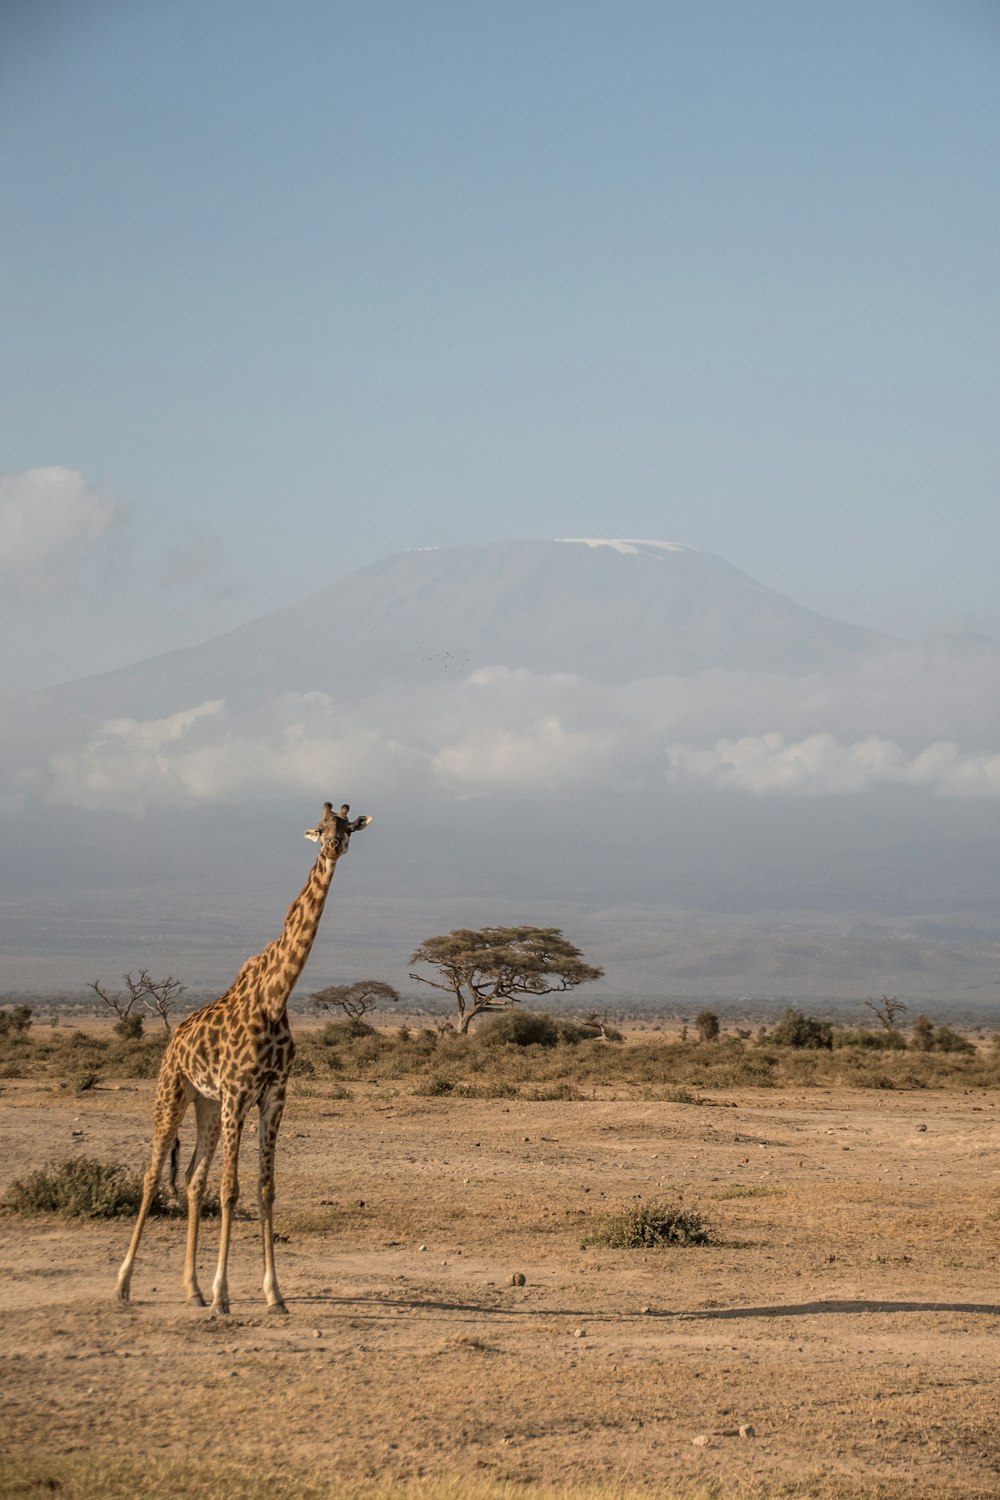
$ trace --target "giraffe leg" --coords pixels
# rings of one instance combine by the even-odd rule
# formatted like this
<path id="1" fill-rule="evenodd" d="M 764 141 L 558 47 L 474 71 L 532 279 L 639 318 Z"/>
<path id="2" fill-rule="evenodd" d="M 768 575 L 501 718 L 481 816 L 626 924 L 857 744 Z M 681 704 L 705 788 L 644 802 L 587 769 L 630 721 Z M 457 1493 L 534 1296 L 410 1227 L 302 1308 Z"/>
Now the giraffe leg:
<path id="1" fill-rule="evenodd" d="M 198 1284 L 196 1264 L 200 1216 L 209 1169 L 218 1142 L 221 1125 L 220 1105 L 216 1102 L 199 1095 L 195 1099 L 197 1130 L 196 1144 L 186 1176 L 188 1211 L 186 1248 L 184 1272 L 184 1287 L 189 1300 L 201 1306 L 206 1304 Z"/>
<path id="2" fill-rule="evenodd" d="M 230 1310 L 227 1273 L 233 1213 L 239 1197 L 238 1160 L 245 1105 L 238 1106 L 230 1100 L 224 1100 L 221 1111 L 221 1131 L 223 1151 L 222 1181 L 220 1190 L 221 1220 L 218 1266 L 213 1284 L 211 1311 L 216 1314 L 228 1314 Z"/>
<path id="3" fill-rule="evenodd" d="M 158 1087 L 154 1111 L 154 1125 L 150 1164 L 143 1178 L 143 1196 L 128 1250 L 118 1273 L 115 1295 L 119 1302 L 129 1301 L 132 1273 L 144 1225 L 150 1211 L 165 1159 L 172 1146 L 188 1103 L 181 1078 L 175 1077 L 163 1081 Z"/>
<path id="4" fill-rule="evenodd" d="M 283 1081 L 266 1091 L 259 1103 L 259 1206 L 264 1270 L 263 1289 L 269 1309 L 286 1314 L 287 1310 L 278 1285 L 275 1263 L 273 1231 L 274 1171 L 275 1146 L 285 1101 L 285 1083 Z"/>

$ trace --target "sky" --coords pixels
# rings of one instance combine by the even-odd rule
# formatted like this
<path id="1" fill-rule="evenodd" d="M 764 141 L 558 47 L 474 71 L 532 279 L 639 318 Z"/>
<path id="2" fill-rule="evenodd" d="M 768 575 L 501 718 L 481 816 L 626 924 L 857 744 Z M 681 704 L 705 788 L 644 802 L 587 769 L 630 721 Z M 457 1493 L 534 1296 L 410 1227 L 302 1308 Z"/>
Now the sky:
<path id="1" fill-rule="evenodd" d="M 144 3 L 11 0 L 0 12 L 0 326 L 0 691 L 14 692 L 100 671 L 204 638 L 295 600 L 392 551 L 513 537 L 624 536 L 663 538 L 712 552 L 803 603 L 858 622 L 915 634 L 944 629 L 1000 630 L 995 580 L 1000 543 L 997 266 L 1000 262 L 1000 11 L 987 0 L 843 0 L 829 7 L 794 0 L 496 4 L 227 0 Z"/>

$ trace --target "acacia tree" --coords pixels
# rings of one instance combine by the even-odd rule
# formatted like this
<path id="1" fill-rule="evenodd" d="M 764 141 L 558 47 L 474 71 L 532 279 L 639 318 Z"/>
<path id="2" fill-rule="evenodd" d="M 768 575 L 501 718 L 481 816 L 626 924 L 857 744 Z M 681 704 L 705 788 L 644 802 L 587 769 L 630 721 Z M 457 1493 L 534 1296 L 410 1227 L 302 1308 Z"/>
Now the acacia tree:
<path id="1" fill-rule="evenodd" d="M 399 1000 L 399 993 L 389 984 L 372 980 L 363 980 L 350 985 L 329 986 L 311 995 L 311 1002 L 316 1009 L 339 1008 L 350 1020 L 361 1020 L 369 1012 L 378 1006 Z"/>
<path id="2" fill-rule="evenodd" d="M 603 969 L 585 963 L 580 952 L 557 928 L 519 927 L 491 927 L 478 930 L 460 929 L 425 940 L 411 957 L 410 963 L 425 963 L 438 971 L 438 980 L 411 971 L 411 978 L 454 996 L 456 1028 L 460 1033 L 466 1034 L 473 1019 L 480 1013 L 510 1009 L 524 996 L 566 991 L 603 976 Z"/>

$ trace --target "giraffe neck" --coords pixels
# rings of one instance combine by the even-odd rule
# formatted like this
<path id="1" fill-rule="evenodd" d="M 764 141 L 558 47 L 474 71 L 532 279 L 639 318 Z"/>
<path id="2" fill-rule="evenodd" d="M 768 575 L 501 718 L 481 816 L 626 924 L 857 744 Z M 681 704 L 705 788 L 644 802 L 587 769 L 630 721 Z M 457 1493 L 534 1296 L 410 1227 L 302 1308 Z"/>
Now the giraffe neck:
<path id="1" fill-rule="evenodd" d="M 304 887 L 289 908 L 281 935 L 262 952 L 259 959 L 259 994 L 264 1010 L 272 1021 L 277 1021 L 284 1012 L 290 995 L 310 953 L 324 908 L 337 860 L 321 853 L 314 864 Z"/>

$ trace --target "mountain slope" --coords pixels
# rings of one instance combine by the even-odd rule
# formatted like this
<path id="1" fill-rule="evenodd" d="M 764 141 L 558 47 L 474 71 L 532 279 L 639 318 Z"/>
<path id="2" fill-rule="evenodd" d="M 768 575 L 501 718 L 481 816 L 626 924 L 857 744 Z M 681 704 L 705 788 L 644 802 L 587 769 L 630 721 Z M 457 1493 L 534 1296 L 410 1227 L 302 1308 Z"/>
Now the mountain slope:
<path id="1" fill-rule="evenodd" d="M 301 602 L 200 645 L 32 696 L 37 709 L 92 718 L 163 715 L 215 697 L 237 702 L 289 692 L 353 692 L 403 681 L 435 681 L 495 664 L 543 673 L 568 672 L 601 681 L 623 682 L 646 677 L 721 669 L 802 675 L 874 652 L 887 642 L 878 634 L 815 614 L 756 582 L 718 557 L 669 544 L 570 540 L 495 543 L 398 554 L 350 574 Z"/>

